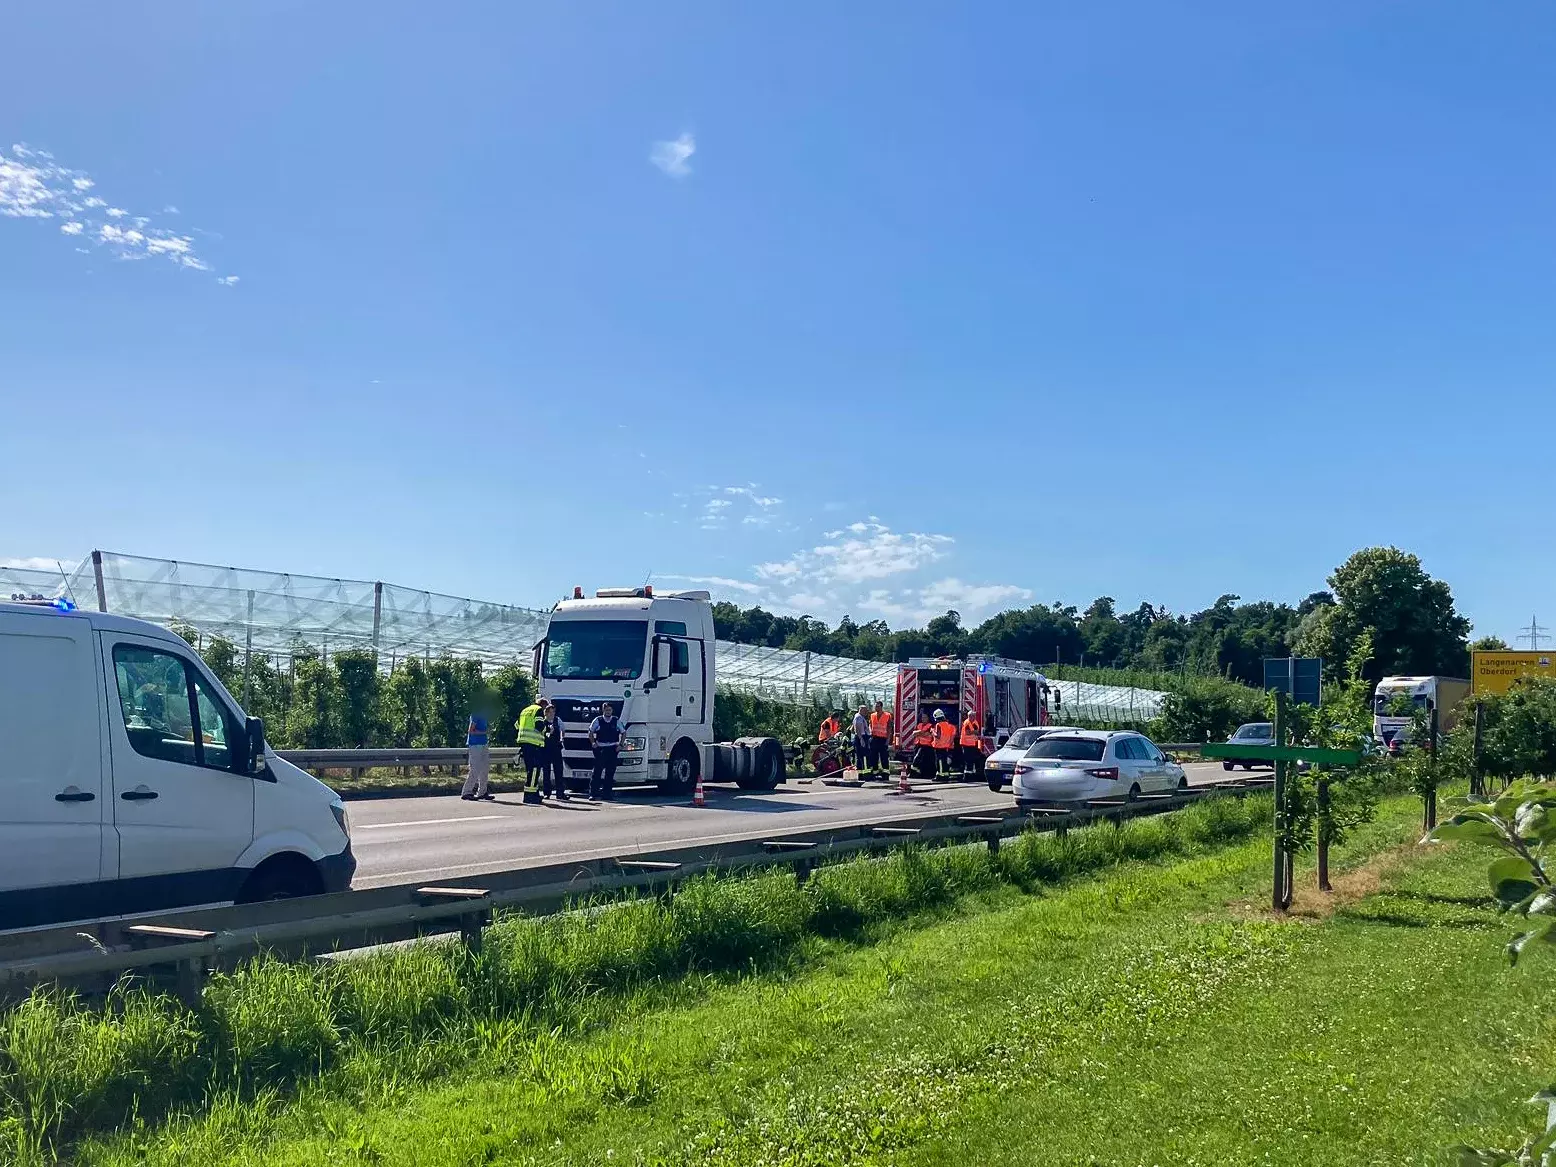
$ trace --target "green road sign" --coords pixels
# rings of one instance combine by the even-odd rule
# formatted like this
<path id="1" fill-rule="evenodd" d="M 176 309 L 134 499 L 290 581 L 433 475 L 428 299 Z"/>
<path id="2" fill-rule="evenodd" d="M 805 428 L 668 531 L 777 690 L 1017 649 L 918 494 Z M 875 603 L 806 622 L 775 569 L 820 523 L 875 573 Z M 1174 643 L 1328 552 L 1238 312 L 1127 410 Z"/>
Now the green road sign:
<path id="1" fill-rule="evenodd" d="M 1360 763 L 1363 755 L 1360 750 L 1322 747 L 1262 746 L 1231 743 L 1214 743 L 1203 746 L 1202 756 L 1211 759 L 1286 761 L 1303 761 L 1315 765 L 1354 765 Z"/>

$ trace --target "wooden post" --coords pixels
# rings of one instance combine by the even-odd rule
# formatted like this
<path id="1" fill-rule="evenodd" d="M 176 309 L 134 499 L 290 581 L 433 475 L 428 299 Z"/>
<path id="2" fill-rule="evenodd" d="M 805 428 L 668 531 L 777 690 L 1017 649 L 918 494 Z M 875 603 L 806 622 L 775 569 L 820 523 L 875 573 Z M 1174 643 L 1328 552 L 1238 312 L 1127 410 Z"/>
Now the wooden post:
<path id="1" fill-rule="evenodd" d="M 1478 700 L 1474 707 L 1474 727 L 1471 781 L 1471 797 L 1486 798 L 1486 786 L 1482 766 L 1483 735 L 1484 725 L 1484 703 Z"/>
<path id="2" fill-rule="evenodd" d="M 1287 836 L 1286 795 L 1287 772 L 1288 762 L 1278 758 L 1274 764 L 1274 832 L 1272 906 L 1277 911 L 1285 911 L 1290 905 L 1292 892 L 1289 883 L 1291 869 Z M 1276 704 L 1274 726 L 1275 743 L 1277 747 L 1286 747 L 1286 695 L 1278 689 L 1275 694 Z"/>
<path id="3" fill-rule="evenodd" d="M 1329 841 L 1330 830 L 1327 824 L 1331 807 L 1330 799 L 1329 780 L 1328 776 L 1320 776 L 1317 780 L 1317 804 L 1318 826 L 1317 853 L 1317 877 L 1320 890 L 1332 891 L 1328 875 Z"/>

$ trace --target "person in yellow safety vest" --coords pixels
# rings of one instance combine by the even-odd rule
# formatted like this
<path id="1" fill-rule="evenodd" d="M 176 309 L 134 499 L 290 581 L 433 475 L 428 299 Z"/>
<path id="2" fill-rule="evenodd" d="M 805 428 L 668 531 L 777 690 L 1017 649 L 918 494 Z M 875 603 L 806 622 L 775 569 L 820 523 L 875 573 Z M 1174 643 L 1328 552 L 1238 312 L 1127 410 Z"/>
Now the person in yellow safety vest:
<path id="1" fill-rule="evenodd" d="M 838 734 L 840 730 L 840 726 L 835 716 L 829 715 L 821 724 L 818 734 L 818 742 L 826 742 Z"/>
<path id="2" fill-rule="evenodd" d="M 937 760 L 937 769 L 940 775 L 949 775 L 954 760 L 956 735 L 956 726 L 944 714 L 942 710 L 936 709 L 933 714 L 935 737 L 935 748 Z"/>
<path id="3" fill-rule="evenodd" d="M 914 750 L 912 763 L 921 780 L 931 780 L 935 777 L 936 752 L 934 748 L 936 734 L 933 722 L 921 717 L 915 728 L 913 740 Z"/>
<path id="4" fill-rule="evenodd" d="M 962 766 L 964 773 L 973 774 L 981 777 L 983 758 L 983 741 L 979 722 L 975 714 L 969 713 L 961 726 L 960 743 L 962 750 Z"/>
<path id="5" fill-rule="evenodd" d="M 533 702 L 521 711 L 516 724 L 517 738 L 526 772 L 523 799 L 525 803 L 538 804 L 542 802 L 538 779 L 543 762 L 545 738 L 538 723 L 542 709 L 538 702 Z"/>
<path id="6" fill-rule="evenodd" d="M 888 771 L 888 744 L 891 736 L 892 722 L 892 715 L 884 710 L 882 701 L 876 701 L 873 713 L 869 715 L 870 749 L 869 769 L 871 773 L 885 775 Z"/>

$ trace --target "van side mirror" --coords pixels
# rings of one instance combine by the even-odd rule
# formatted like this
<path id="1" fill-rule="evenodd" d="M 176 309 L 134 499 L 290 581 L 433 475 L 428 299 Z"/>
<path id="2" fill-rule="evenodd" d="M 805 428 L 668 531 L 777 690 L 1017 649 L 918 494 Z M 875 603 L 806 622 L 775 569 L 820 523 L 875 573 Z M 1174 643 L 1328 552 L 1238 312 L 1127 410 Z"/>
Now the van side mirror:
<path id="1" fill-rule="evenodd" d="M 256 773 L 263 769 L 265 750 L 264 724 L 261 718 L 251 716 L 246 719 L 246 735 L 247 749 L 239 758 L 242 773 Z"/>

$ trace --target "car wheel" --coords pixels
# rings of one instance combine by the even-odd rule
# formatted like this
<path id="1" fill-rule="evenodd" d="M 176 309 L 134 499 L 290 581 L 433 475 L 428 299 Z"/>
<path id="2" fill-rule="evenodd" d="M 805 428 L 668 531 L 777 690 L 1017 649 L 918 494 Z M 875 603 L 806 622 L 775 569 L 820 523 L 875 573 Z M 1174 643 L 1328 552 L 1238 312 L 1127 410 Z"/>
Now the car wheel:
<path id="1" fill-rule="evenodd" d="M 1004 784 L 1002 780 L 996 777 L 991 777 L 987 779 L 987 784 L 990 790 L 997 793 L 1003 789 Z"/>
<path id="2" fill-rule="evenodd" d="M 1125 796 L 1126 802 L 1135 802 L 1139 797 L 1141 793 L 1141 787 L 1137 784 L 1132 784 Z"/>
<path id="3" fill-rule="evenodd" d="M 1253 763 L 1243 763 L 1243 768 L 1247 771 L 1251 772 L 1255 767 Z"/>
<path id="4" fill-rule="evenodd" d="M 1175 788 L 1179 791 L 1186 791 L 1189 787 L 1186 775 L 1180 775 Z"/>
<path id="5" fill-rule="evenodd" d="M 1235 767 L 1236 763 L 1229 760 L 1223 762 L 1223 769 L 1226 771 L 1233 771 Z"/>

